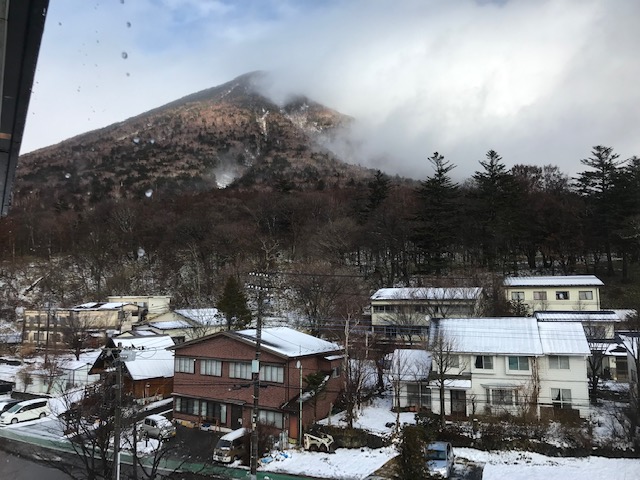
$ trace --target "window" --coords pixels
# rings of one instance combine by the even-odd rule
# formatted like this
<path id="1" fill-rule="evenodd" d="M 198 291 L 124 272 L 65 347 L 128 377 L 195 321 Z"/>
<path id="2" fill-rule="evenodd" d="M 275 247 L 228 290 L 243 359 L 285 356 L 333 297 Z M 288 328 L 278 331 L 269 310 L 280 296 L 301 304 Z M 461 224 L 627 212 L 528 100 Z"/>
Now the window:
<path id="1" fill-rule="evenodd" d="M 517 404 L 517 394 L 511 389 L 503 389 L 497 388 L 495 389 L 491 389 L 489 394 L 490 396 L 490 401 L 491 405 L 514 405 L 514 397 Z"/>
<path id="2" fill-rule="evenodd" d="M 221 425 L 225 425 L 227 420 L 227 408 L 226 404 L 216 402 L 212 401 L 207 401 L 204 400 L 200 401 L 201 407 L 201 415 L 205 420 L 212 421 L 217 421 Z"/>
<path id="3" fill-rule="evenodd" d="M 571 389 L 560 389 L 552 388 L 551 393 L 553 405 L 556 408 L 571 408 Z"/>
<path id="4" fill-rule="evenodd" d="M 475 365 L 476 369 L 493 369 L 493 357 L 491 356 L 476 356 Z"/>
<path id="5" fill-rule="evenodd" d="M 542 301 L 546 301 L 547 299 L 547 292 L 545 291 L 534 291 L 533 294 L 533 299 L 535 300 Z"/>
<path id="6" fill-rule="evenodd" d="M 508 356 L 508 369 L 510 370 L 529 371 L 529 362 L 528 357 L 524 356 Z"/>
<path id="7" fill-rule="evenodd" d="M 414 406 L 431 410 L 431 390 L 426 383 L 407 383 L 407 406 Z"/>
<path id="8" fill-rule="evenodd" d="M 593 300 L 593 292 L 591 291 L 579 291 L 579 300 Z"/>
<path id="9" fill-rule="evenodd" d="M 569 300 L 569 292 L 567 291 L 556 291 L 556 300 Z"/>
<path id="10" fill-rule="evenodd" d="M 175 362 L 175 371 L 182 373 L 195 373 L 195 359 L 187 357 L 176 357 Z"/>
<path id="11" fill-rule="evenodd" d="M 459 356 L 454 354 L 449 354 L 448 357 L 449 367 L 454 368 L 459 368 Z"/>
<path id="12" fill-rule="evenodd" d="M 247 362 L 231 362 L 229 365 L 229 378 L 251 379 L 252 377 L 251 367 L 251 363 Z"/>
<path id="13" fill-rule="evenodd" d="M 569 357 L 553 355 L 549 356 L 549 369 L 570 369 L 569 362 Z"/>
<path id="14" fill-rule="evenodd" d="M 175 397 L 175 407 L 177 412 L 193 415 L 199 415 L 200 405 L 199 400 L 190 398 L 180 397 Z"/>
<path id="15" fill-rule="evenodd" d="M 200 360 L 200 374 L 202 375 L 221 376 L 222 372 L 222 362 L 218 360 Z"/>
<path id="16" fill-rule="evenodd" d="M 342 367 L 341 365 L 332 369 L 332 373 L 331 376 L 333 378 L 337 378 L 341 376 L 342 374 Z"/>
<path id="17" fill-rule="evenodd" d="M 283 429 L 283 417 L 282 413 L 278 412 L 263 410 L 259 410 L 258 418 L 258 422 L 262 424 L 273 425 L 278 428 Z"/>
<path id="18" fill-rule="evenodd" d="M 282 383 L 284 382 L 284 369 L 282 366 L 266 365 L 260 365 L 260 381 Z"/>
<path id="19" fill-rule="evenodd" d="M 524 301 L 525 297 L 525 293 L 522 291 L 513 291 L 515 292 L 511 292 L 511 300 L 514 301 Z"/>

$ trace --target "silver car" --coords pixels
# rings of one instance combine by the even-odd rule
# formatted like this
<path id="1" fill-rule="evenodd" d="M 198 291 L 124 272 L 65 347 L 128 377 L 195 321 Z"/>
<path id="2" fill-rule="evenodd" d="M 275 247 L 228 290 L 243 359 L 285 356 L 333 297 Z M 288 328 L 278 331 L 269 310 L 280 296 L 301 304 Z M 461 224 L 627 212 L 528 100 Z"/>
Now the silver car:
<path id="1" fill-rule="evenodd" d="M 142 433 L 151 438 L 163 440 L 168 440 L 176 435 L 176 430 L 174 425 L 165 417 L 161 415 L 148 415 L 143 421 L 140 428 Z"/>
<path id="2" fill-rule="evenodd" d="M 428 444 L 425 450 L 425 457 L 427 464 L 427 468 L 430 474 L 444 478 L 450 478 L 453 468 L 455 458 L 451 444 L 448 442 L 439 441 Z"/>

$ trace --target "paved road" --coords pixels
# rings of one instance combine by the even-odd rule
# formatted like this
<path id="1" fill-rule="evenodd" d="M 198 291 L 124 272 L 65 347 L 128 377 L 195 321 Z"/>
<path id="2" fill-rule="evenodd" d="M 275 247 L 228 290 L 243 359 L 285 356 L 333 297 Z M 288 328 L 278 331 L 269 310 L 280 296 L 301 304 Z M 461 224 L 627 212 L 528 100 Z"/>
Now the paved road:
<path id="1" fill-rule="evenodd" d="M 19 480 L 31 480 L 39 478 L 49 480 L 68 480 L 71 478 L 62 472 L 53 468 L 44 466 L 38 463 L 10 453 L 0 450 L 0 478 L 4 479 Z"/>

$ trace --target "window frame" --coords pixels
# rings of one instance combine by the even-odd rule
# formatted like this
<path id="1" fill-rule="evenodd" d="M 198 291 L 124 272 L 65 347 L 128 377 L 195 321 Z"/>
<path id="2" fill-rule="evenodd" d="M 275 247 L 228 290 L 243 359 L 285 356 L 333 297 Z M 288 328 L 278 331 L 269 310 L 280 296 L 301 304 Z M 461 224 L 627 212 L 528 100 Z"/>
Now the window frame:
<path id="1" fill-rule="evenodd" d="M 524 301 L 525 299 L 525 292 L 523 291 L 512 291 L 511 294 L 511 300 L 514 301 Z"/>
<path id="2" fill-rule="evenodd" d="M 554 408 L 565 409 L 572 409 L 572 398 L 571 389 L 555 388 L 551 388 L 551 400 Z"/>
<path id="3" fill-rule="evenodd" d="M 196 359 L 192 357 L 187 357 L 175 356 L 174 372 L 177 373 L 195 374 L 195 363 Z"/>
<path id="4" fill-rule="evenodd" d="M 533 291 L 533 299 L 536 301 L 547 301 L 548 297 L 547 296 L 547 291 L 543 291 L 545 290 L 541 291 Z"/>
<path id="5" fill-rule="evenodd" d="M 561 291 L 557 291 L 555 292 L 556 298 L 556 300 L 561 301 L 570 300 L 570 292 L 567 290 L 563 290 Z"/>
<path id="6" fill-rule="evenodd" d="M 260 381 L 275 383 L 284 383 L 284 366 L 280 365 L 260 364 Z"/>
<path id="7" fill-rule="evenodd" d="M 581 300 L 589 301 L 593 300 L 594 296 L 593 295 L 593 290 L 587 290 L 583 291 L 579 291 L 578 294 L 578 299 Z"/>
<path id="8" fill-rule="evenodd" d="M 200 359 L 200 375 L 207 376 L 215 376 L 217 377 L 222 376 L 222 361 L 214 359 Z M 208 372 L 213 371 L 213 374 Z"/>
<path id="9" fill-rule="evenodd" d="M 476 369 L 483 370 L 493 370 L 494 368 L 493 356 L 487 355 L 476 355 L 476 357 L 474 361 L 474 365 Z M 486 364 L 486 359 L 489 359 L 490 367 L 485 366 Z M 481 361 L 482 366 L 478 366 L 478 362 L 479 358 Z"/>
<path id="10" fill-rule="evenodd" d="M 549 370 L 570 370 L 570 361 L 568 356 L 556 355 L 549 355 Z"/>
<path id="11" fill-rule="evenodd" d="M 528 356 L 516 355 L 512 355 L 507 357 L 507 371 L 512 372 L 530 372 L 530 362 Z M 521 368 L 523 360 L 526 360 L 526 368 Z M 512 359 L 515 359 L 516 368 L 512 368 Z"/>
<path id="12" fill-rule="evenodd" d="M 237 361 L 229 362 L 229 378 L 248 380 L 252 380 L 252 366 L 251 362 Z M 246 374 L 248 370 L 248 375 Z"/>

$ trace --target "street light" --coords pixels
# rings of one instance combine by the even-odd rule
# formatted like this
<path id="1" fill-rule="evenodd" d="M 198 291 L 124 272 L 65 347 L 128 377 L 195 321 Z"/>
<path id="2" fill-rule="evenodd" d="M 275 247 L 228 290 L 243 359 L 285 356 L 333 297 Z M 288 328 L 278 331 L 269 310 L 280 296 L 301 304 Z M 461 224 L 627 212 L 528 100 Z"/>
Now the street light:
<path id="1" fill-rule="evenodd" d="M 302 446 L 302 413 L 303 409 L 302 402 L 302 365 L 300 360 L 297 359 L 296 366 L 299 370 L 299 380 L 300 378 L 299 387 L 299 425 L 298 440 L 299 446 Z"/>

